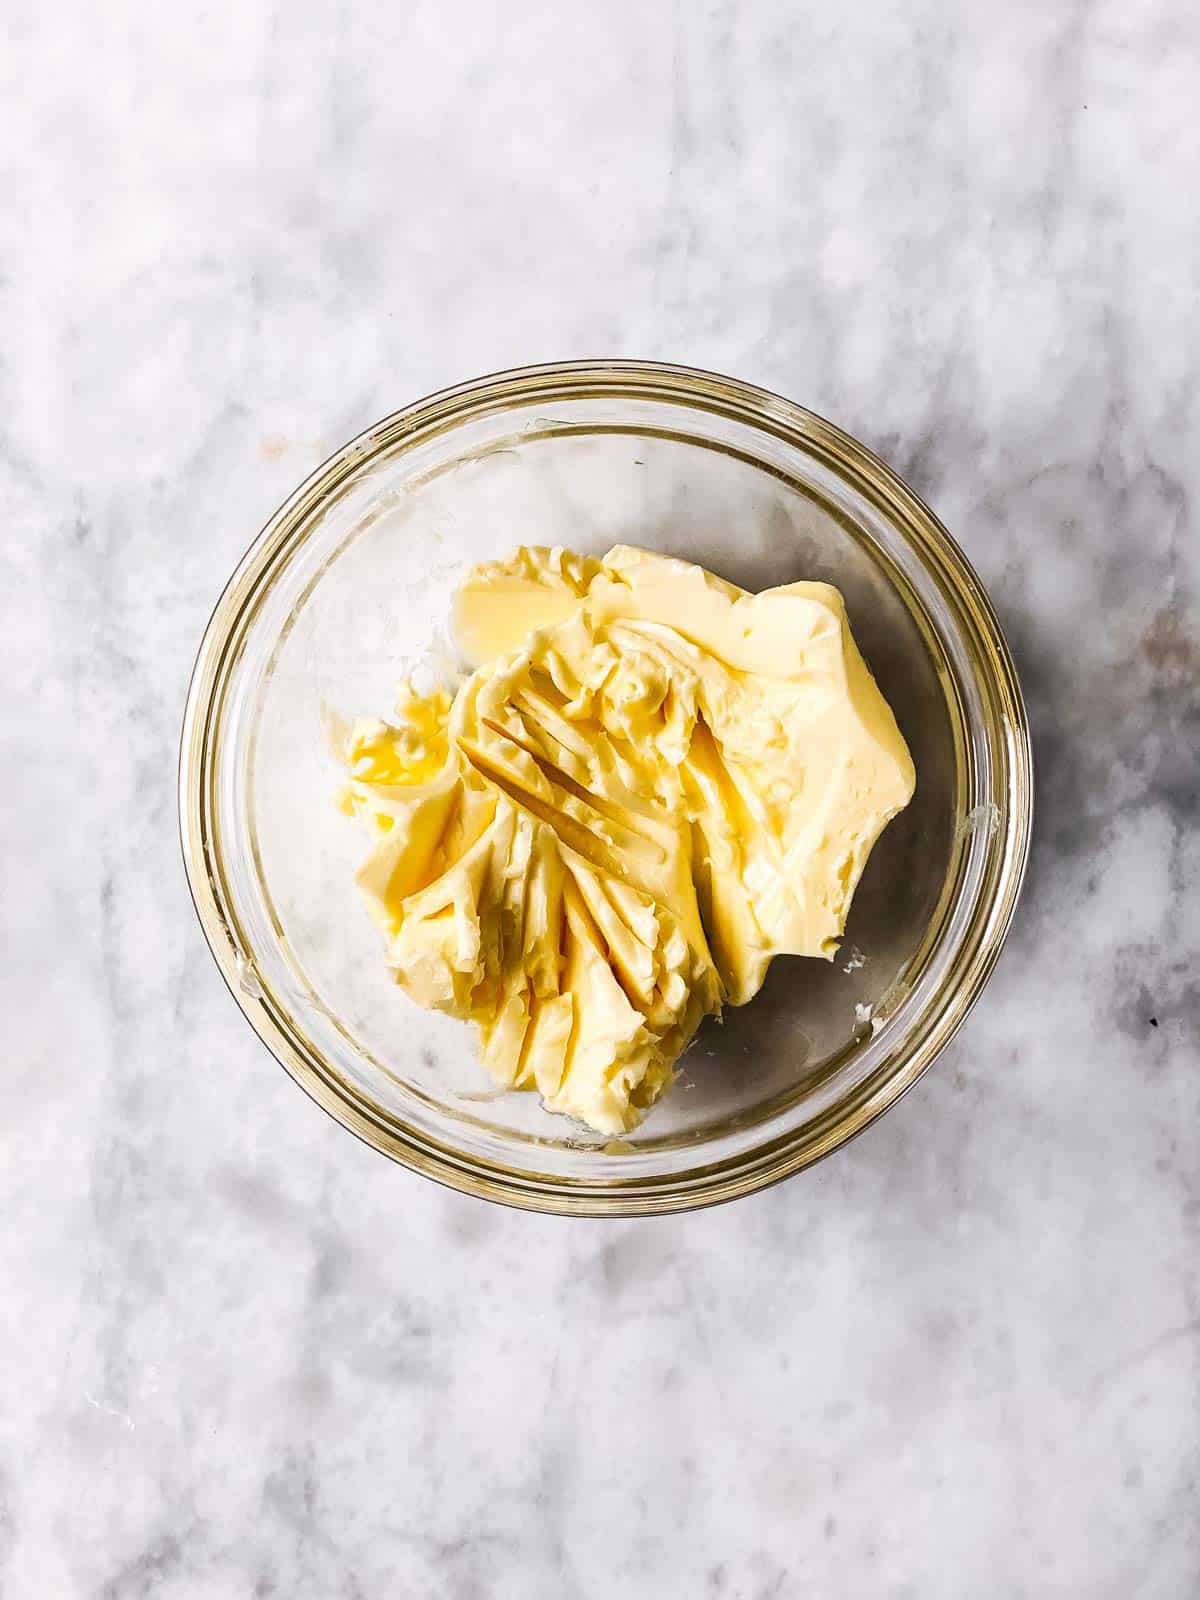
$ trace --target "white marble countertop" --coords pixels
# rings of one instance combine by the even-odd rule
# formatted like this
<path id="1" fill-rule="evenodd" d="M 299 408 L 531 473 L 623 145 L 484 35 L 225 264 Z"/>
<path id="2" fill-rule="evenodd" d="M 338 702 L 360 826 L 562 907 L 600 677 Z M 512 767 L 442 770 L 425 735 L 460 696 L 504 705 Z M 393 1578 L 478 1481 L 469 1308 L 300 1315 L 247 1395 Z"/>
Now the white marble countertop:
<path id="1" fill-rule="evenodd" d="M 4 1014 L 9 1019 L 0 1177 L 0 1594 L 113 1600 L 539 1597 L 1186 1597 L 1200 1585 L 1200 851 L 1197 844 L 1200 161 L 1195 107 L 1200 21 L 1188 0 L 970 6 L 939 0 L 876 5 L 358 3 L 261 0 L 153 7 L 25 8 L 0 59 L 0 436 Z M 606 352 L 719 368 L 789 393 L 871 442 L 932 501 L 988 582 L 1020 660 L 1035 729 L 1040 811 L 1030 881 L 1005 959 L 960 1039 L 899 1108 L 827 1165 L 748 1202 L 673 1220 L 590 1225 L 509 1213 L 439 1190 L 377 1157 L 328 1121 L 266 1056 L 225 993 L 188 904 L 175 828 L 175 748 L 187 674 L 209 609 L 235 559 L 279 499 L 323 454 L 380 415 L 435 387 L 509 364 Z"/>

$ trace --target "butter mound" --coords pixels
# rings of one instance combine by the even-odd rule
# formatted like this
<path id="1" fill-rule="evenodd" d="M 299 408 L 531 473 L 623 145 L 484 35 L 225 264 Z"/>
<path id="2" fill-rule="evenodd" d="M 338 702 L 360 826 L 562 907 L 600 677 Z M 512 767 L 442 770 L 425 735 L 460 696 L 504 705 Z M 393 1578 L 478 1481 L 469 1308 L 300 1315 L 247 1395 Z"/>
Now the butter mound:
<path id="1" fill-rule="evenodd" d="M 912 797 L 916 777 L 906 744 L 851 636 L 840 592 L 824 583 L 798 583 L 752 595 L 685 562 L 618 545 L 600 561 L 549 548 L 522 548 L 508 561 L 475 567 L 455 598 L 455 631 L 475 670 L 456 695 L 420 696 L 404 685 L 393 720 L 358 720 L 344 736 L 345 808 L 369 822 L 375 841 L 357 879 L 387 941 L 387 962 L 413 999 L 477 1024 L 486 1067 L 503 1086 L 537 1089 L 547 1106 L 611 1135 L 633 1129 L 671 1080 L 673 1065 L 706 1015 L 752 999 L 777 953 L 833 958 L 866 858 L 884 826 Z"/>

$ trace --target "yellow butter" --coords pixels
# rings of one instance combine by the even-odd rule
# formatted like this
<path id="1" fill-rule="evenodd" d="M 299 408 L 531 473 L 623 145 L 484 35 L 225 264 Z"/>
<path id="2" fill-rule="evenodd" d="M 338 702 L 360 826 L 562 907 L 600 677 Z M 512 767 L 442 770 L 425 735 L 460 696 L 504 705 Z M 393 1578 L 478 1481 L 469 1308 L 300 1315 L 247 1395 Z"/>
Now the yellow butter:
<path id="1" fill-rule="evenodd" d="M 777 953 L 832 958 L 867 856 L 884 825 L 911 799 L 916 777 L 906 745 L 850 634 L 840 593 L 828 585 L 804 582 L 751 595 L 688 563 L 619 545 L 600 561 L 538 547 L 472 570 L 455 599 L 455 632 L 475 671 L 455 696 L 419 697 L 405 686 L 394 720 L 355 723 L 345 740 L 348 806 L 371 822 L 377 840 L 359 875 L 397 979 L 416 1000 L 476 1023 L 487 1068 L 503 1085 L 539 1090 L 547 1106 L 610 1134 L 632 1129 L 670 1081 L 674 1064 L 706 1014 L 752 999 Z"/>

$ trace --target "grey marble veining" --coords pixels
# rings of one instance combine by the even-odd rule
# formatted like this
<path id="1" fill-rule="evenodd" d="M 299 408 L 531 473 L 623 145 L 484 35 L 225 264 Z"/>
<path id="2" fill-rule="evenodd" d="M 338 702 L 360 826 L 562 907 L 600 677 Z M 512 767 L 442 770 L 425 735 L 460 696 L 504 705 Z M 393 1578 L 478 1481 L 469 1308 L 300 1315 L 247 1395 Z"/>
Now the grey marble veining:
<path id="1" fill-rule="evenodd" d="M 0 61 L 0 453 L 5 1085 L 0 1182 L 0 1595 L 59 1597 L 506 1597 L 1075 1596 L 1183 1600 L 1200 1586 L 1200 631 L 1198 625 L 1200 146 L 1194 109 L 1200 22 L 1184 0 L 1011 5 L 566 5 L 245 3 L 149 8 L 117 0 L 102 7 L 17 8 Z M 872 443 L 932 501 L 988 582 L 1019 658 L 1035 727 L 1040 815 L 1028 888 L 1006 956 L 960 1039 L 899 1108 L 820 1170 L 729 1209 L 666 1221 L 584 1225 L 493 1210 L 396 1170 L 328 1122 L 264 1055 L 223 990 L 188 905 L 175 834 L 175 747 L 190 662 L 218 588 L 265 515 L 328 450 L 391 408 L 438 385 L 524 361 L 606 353 L 664 357 L 734 372 L 799 398 Z"/>

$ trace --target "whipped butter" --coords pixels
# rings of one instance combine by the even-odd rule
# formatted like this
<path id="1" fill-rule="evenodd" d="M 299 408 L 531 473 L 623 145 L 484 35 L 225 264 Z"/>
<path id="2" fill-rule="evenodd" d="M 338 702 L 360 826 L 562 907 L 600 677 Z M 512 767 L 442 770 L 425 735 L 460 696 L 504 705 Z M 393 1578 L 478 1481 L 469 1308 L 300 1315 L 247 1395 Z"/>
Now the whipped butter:
<path id="1" fill-rule="evenodd" d="M 838 590 L 806 581 L 752 595 L 691 564 L 620 545 L 599 561 L 541 547 L 472 570 L 455 598 L 455 635 L 475 670 L 456 694 L 419 695 L 405 685 L 391 721 L 358 720 L 344 737 L 347 808 L 368 821 L 375 840 L 357 878 L 387 941 L 387 962 L 413 999 L 477 1024 L 487 1069 L 502 1085 L 539 1090 L 547 1107 L 610 1134 L 632 1129 L 670 1081 L 674 1064 L 705 1016 L 754 997 L 775 954 L 832 958 L 869 851 L 885 825 L 912 797 L 916 775 L 903 736 L 852 639 Z"/>

